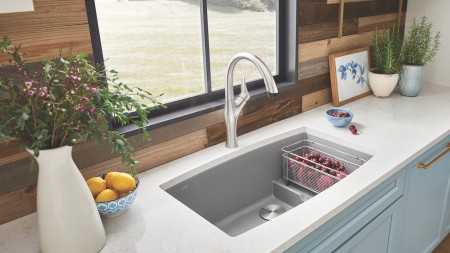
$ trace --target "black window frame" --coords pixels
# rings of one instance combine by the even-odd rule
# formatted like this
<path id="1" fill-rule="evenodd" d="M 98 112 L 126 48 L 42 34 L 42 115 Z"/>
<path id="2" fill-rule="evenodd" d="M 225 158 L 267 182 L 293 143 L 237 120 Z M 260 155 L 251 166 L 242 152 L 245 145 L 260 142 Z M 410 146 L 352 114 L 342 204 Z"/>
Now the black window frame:
<path id="1" fill-rule="evenodd" d="M 147 127 L 149 130 L 158 128 L 223 108 L 225 93 L 224 89 L 212 91 L 211 84 L 209 37 L 207 11 L 207 0 L 198 0 L 200 4 L 202 42 L 203 64 L 205 93 L 191 96 L 166 103 L 167 109 L 157 109 L 152 111 L 149 117 L 150 121 Z M 276 39 L 276 47 L 277 74 L 273 76 L 277 84 L 278 89 L 282 90 L 298 83 L 298 51 L 297 47 L 298 43 L 297 39 L 298 27 L 297 15 L 298 5 L 297 0 L 277 0 L 276 5 L 277 10 L 276 13 L 277 24 Z M 104 61 L 95 4 L 95 0 L 85 0 L 86 8 L 90 31 L 94 60 L 95 64 L 100 64 Z M 263 80 L 259 79 L 247 83 L 247 87 L 251 95 L 251 100 L 264 96 L 266 93 Z M 112 121 L 110 122 L 112 128 L 123 133 L 127 136 L 131 136 L 138 133 L 138 128 L 131 124 L 126 126 L 122 126 Z M 240 87 L 235 85 L 234 90 L 235 94 L 240 93 Z"/>

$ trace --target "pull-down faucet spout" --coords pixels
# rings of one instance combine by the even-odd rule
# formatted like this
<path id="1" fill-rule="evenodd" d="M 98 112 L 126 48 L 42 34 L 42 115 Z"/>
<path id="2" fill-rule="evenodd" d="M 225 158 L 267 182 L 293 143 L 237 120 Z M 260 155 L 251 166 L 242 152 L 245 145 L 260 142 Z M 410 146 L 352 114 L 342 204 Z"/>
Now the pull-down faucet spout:
<path id="1" fill-rule="evenodd" d="M 239 53 L 233 56 L 228 66 L 226 81 L 227 85 L 225 88 L 225 107 L 224 111 L 225 115 L 226 133 L 227 136 L 226 141 L 226 148 L 235 148 L 238 146 L 237 141 L 237 122 L 239 114 L 251 96 L 248 91 L 244 80 L 241 81 L 241 94 L 234 100 L 233 83 L 233 75 L 234 69 L 239 60 L 245 59 L 248 60 L 254 64 L 262 75 L 269 98 L 275 98 L 278 92 L 276 84 L 270 71 L 263 61 L 256 56 L 248 53 Z"/>

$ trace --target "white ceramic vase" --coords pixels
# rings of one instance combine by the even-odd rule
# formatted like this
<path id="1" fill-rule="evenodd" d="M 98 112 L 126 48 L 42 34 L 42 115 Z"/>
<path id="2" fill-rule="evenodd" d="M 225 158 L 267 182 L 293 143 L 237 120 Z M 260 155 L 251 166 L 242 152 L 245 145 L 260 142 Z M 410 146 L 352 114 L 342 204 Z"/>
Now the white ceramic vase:
<path id="1" fill-rule="evenodd" d="M 369 83 L 371 89 L 376 97 L 380 98 L 384 98 L 390 96 L 397 84 L 399 79 L 399 74 L 379 74 L 369 71 L 368 75 Z"/>
<path id="2" fill-rule="evenodd" d="M 41 252 L 46 253 L 59 253 L 63 252 L 68 253 L 90 253 L 98 252 L 103 248 L 106 243 L 106 236 L 104 228 L 93 198 L 86 183 L 79 170 L 72 159 L 72 147 L 68 146 L 47 150 L 41 150 L 37 159 L 39 167 L 37 191 L 37 209 L 40 245 Z"/>

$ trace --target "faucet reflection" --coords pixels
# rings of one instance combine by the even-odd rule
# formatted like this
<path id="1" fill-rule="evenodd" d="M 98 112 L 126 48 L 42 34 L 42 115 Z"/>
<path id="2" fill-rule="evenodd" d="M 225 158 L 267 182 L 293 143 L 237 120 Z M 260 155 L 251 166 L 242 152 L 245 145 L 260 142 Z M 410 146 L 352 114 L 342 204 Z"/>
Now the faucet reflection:
<path id="1" fill-rule="evenodd" d="M 263 78 L 267 92 L 268 98 L 275 98 L 278 92 L 276 85 L 271 72 L 261 59 L 254 55 L 247 53 L 237 53 L 231 60 L 228 67 L 226 81 L 227 79 L 227 85 L 225 88 L 225 113 L 226 135 L 227 135 L 226 142 L 226 148 L 234 148 L 238 147 L 237 140 L 237 122 L 239 114 L 249 99 L 250 95 L 245 84 L 245 78 L 241 82 L 241 94 L 234 100 L 233 83 L 233 74 L 236 64 L 243 59 L 247 59 L 255 65 L 261 74 Z"/>

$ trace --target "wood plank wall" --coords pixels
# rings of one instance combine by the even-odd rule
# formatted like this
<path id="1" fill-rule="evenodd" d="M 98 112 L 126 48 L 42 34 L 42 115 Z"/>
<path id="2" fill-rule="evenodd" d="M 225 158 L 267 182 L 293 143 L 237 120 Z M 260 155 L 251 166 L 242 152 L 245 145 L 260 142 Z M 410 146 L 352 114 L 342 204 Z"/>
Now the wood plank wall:
<path id="1" fill-rule="evenodd" d="M 330 81 L 327 58 L 328 54 L 370 45 L 373 31 L 376 26 L 387 27 L 394 25 L 399 0 L 346 0 L 344 20 L 344 37 L 337 39 L 338 23 L 338 0 L 299 0 L 298 20 L 299 26 L 298 38 L 299 44 L 299 85 L 282 92 L 274 99 L 261 98 L 249 102 L 244 109 L 238 123 L 238 134 L 243 134 L 330 102 L 331 98 Z M 21 44 L 29 62 L 38 62 L 42 59 L 57 56 L 61 48 L 71 48 L 76 52 L 86 52 L 92 55 L 92 50 L 84 0 L 34 0 L 35 12 L 11 14 L 0 14 L 0 36 L 8 35 L 17 44 Z M 223 109 L 151 131 L 152 143 L 143 142 L 139 136 L 130 137 L 136 141 L 138 171 L 144 171 L 224 141 L 225 137 L 225 127 L 223 121 Z M 0 224 L 19 218 L 36 210 L 36 192 L 37 170 L 30 173 L 27 169 L 29 156 L 18 142 L 12 142 L 7 145 L 0 143 Z M 115 154 L 111 154 L 109 147 L 92 142 L 87 142 L 76 145 L 73 152 L 74 159 L 85 178 L 115 170 L 121 170 L 120 161 Z M 0 64 L 6 62 L 5 57 L 0 57 Z M 405 0 L 403 10 L 407 10 Z"/>

